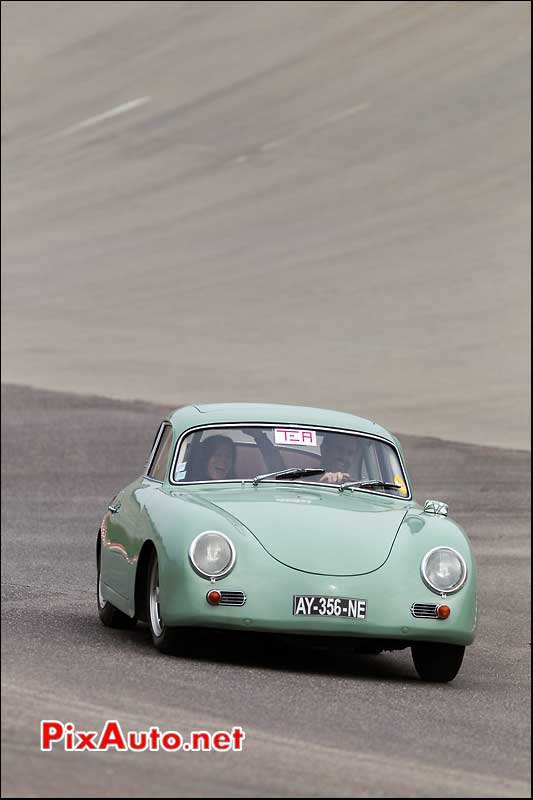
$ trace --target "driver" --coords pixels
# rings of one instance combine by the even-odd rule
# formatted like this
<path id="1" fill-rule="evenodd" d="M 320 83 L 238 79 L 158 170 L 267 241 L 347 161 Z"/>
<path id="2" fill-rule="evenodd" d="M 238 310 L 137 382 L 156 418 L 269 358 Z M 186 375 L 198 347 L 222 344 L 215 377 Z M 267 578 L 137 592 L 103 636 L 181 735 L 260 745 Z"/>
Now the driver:
<path id="1" fill-rule="evenodd" d="M 339 484 L 353 479 L 350 473 L 351 468 L 356 449 L 355 438 L 348 435 L 333 433 L 325 433 L 320 447 L 321 455 L 321 466 L 327 471 L 318 478 L 319 482 L 326 483 L 334 483 Z"/>
<path id="2" fill-rule="evenodd" d="M 334 433 L 325 433 L 320 447 L 321 462 L 320 466 L 327 471 L 322 475 L 310 477 L 309 480 L 330 483 L 339 484 L 353 479 L 350 471 L 356 450 L 355 437 Z M 252 437 L 261 451 L 268 472 L 274 472 L 286 468 L 283 458 L 279 450 L 270 440 L 264 431 L 257 429 L 247 429 L 245 432 Z"/>

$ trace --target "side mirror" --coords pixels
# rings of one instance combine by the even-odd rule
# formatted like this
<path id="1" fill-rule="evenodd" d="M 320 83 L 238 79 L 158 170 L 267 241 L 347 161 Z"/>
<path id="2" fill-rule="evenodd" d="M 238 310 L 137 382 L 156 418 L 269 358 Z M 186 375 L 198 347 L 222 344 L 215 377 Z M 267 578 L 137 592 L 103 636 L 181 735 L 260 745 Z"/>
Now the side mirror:
<path id="1" fill-rule="evenodd" d="M 449 515 L 448 514 L 448 505 L 442 502 L 434 500 L 426 500 L 424 507 L 424 512 L 430 514 L 445 516 Z"/>

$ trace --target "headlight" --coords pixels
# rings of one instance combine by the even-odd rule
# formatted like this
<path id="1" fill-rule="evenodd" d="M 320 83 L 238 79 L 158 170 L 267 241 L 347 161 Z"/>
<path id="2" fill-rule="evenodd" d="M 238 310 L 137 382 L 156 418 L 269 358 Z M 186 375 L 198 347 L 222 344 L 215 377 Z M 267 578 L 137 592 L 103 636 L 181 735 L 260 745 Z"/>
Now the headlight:
<path id="1" fill-rule="evenodd" d="M 229 573 L 235 562 L 236 555 L 234 547 L 228 537 L 218 531 L 205 531 L 195 538 L 189 549 L 189 558 L 195 570 L 202 576 L 208 578 L 220 578 Z"/>
<path id="2" fill-rule="evenodd" d="M 464 585 L 467 575 L 467 570 L 465 562 L 461 555 L 453 549 L 445 547 L 438 547 L 427 553 L 422 562 L 421 569 L 423 579 L 430 589 L 438 593 L 449 594 L 457 591 Z"/>

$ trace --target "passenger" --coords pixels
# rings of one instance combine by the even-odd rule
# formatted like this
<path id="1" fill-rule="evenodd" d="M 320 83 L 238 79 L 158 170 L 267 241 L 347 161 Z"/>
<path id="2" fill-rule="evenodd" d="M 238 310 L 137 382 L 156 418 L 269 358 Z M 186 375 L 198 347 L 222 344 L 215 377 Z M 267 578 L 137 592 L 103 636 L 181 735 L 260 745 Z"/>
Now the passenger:
<path id="1" fill-rule="evenodd" d="M 236 479 L 234 470 L 236 454 L 236 450 L 234 442 L 228 437 L 220 435 L 214 435 L 206 439 L 200 444 L 198 477 L 194 480 L 200 480 L 215 481 Z"/>

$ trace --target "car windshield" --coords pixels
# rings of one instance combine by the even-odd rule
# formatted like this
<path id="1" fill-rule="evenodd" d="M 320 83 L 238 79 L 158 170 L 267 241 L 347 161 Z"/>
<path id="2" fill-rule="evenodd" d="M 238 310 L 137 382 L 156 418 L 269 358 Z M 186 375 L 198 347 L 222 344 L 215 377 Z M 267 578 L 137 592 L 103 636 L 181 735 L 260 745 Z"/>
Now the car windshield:
<path id="1" fill-rule="evenodd" d="M 397 450 L 393 445 L 383 440 L 362 434 L 309 428 L 266 426 L 256 427 L 244 425 L 197 429 L 182 437 L 174 462 L 173 481 L 177 483 L 231 481 L 252 481 L 260 477 L 265 481 L 306 483 L 339 486 L 351 483 L 361 483 L 359 487 L 353 486 L 352 490 L 372 491 L 407 498 L 410 493 Z M 307 470 L 324 470 L 319 474 L 267 475 L 287 470 Z"/>

